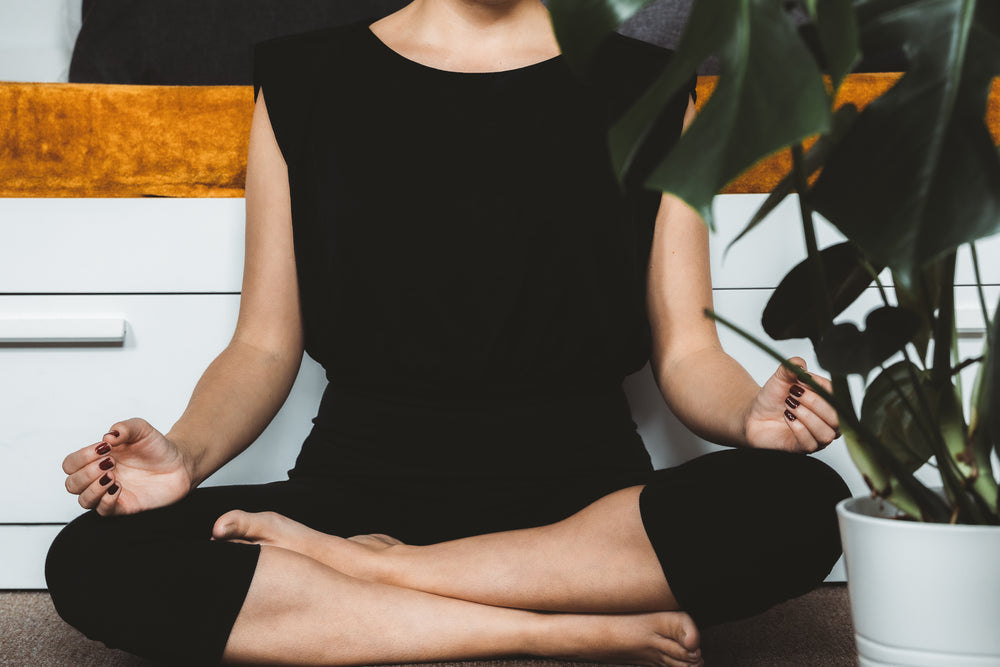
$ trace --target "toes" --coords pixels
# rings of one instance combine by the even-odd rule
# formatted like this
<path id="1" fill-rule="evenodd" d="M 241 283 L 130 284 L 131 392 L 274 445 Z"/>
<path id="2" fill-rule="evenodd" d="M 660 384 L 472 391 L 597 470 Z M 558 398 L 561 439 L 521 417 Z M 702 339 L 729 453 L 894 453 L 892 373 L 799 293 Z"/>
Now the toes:
<path id="1" fill-rule="evenodd" d="M 700 646 L 700 634 L 693 620 L 686 612 L 666 612 L 664 620 L 664 627 L 661 633 L 664 637 L 672 640 L 688 651 L 697 651 Z"/>
<path id="2" fill-rule="evenodd" d="M 701 653 L 700 649 L 689 650 L 675 641 L 665 639 L 658 648 L 665 658 L 669 661 L 668 664 L 682 664 L 688 667 L 693 664 L 699 664 L 701 661 Z"/>
<path id="3" fill-rule="evenodd" d="M 252 519 L 250 514 L 241 510 L 231 510 L 218 518 L 213 526 L 212 533 L 213 538 L 219 540 L 247 540 L 252 538 Z"/>
<path id="4" fill-rule="evenodd" d="M 664 641 L 659 648 L 667 658 L 678 661 L 685 665 L 700 664 L 702 659 L 700 648 L 700 633 L 689 615 L 682 612 L 669 612 L 664 615 L 662 628 L 660 633 Z"/>

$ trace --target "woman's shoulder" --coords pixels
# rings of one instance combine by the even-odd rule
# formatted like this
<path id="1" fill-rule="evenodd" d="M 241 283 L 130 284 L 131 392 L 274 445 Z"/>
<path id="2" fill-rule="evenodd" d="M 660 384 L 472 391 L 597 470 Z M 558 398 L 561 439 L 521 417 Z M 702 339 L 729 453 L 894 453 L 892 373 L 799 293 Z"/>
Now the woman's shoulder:
<path id="1" fill-rule="evenodd" d="M 638 99 L 653 83 L 664 70 L 673 56 L 674 51 L 638 39 L 614 32 L 601 46 L 592 63 L 589 78 L 602 89 L 611 102 L 614 111 L 621 113 Z M 686 108 L 687 96 L 694 88 L 695 77 L 692 71 L 690 81 L 678 98 L 682 109 Z"/>
<path id="2" fill-rule="evenodd" d="M 282 76 L 291 77 L 305 73 L 311 74 L 321 67 L 329 67 L 339 63 L 359 61 L 352 58 L 363 45 L 364 32 L 368 30 L 368 20 L 349 24 L 322 28 L 306 32 L 272 38 L 256 44 L 254 53 L 255 73 L 265 71 L 280 72 Z M 255 75 L 255 83 L 259 88 L 260 83 Z"/>

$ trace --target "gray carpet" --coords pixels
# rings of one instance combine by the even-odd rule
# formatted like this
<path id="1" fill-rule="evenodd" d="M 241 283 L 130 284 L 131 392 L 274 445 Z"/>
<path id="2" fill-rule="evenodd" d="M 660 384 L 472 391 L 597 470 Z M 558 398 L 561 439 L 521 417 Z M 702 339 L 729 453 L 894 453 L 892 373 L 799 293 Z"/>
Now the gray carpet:
<path id="1" fill-rule="evenodd" d="M 703 631 L 703 651 L 708 667 L 853 667 L 857 665 L 845 585 L 826 585 L 801 598 L 782 604 L 755 618 L 714 627 Z M 51 666 L 82 667 L 140 667 L 152 664 L 121 651 L 105 649 L 100 643 L 88 640 L 66 624 L 57 615 L 46 592 L 0 592 L 0 665 L 15 667 Z M 449 663 L 447 667 L 593 667 L 584 663 L 572 663 L 527 658 L 517 659 Z"/>

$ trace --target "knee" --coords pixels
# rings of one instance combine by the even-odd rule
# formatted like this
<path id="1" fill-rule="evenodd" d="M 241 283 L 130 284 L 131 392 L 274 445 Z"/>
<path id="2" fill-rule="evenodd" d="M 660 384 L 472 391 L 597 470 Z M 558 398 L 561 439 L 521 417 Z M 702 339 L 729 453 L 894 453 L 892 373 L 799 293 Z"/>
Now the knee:
<path id="1" fill-rule="evenodd" d="M 106 554 L 108 535 L 99 517 L 91 512 L 79 517 L 62 529 L 51 545 L 45 563 L 45 575 L 48 588 L 56 610 L 62 618 L 92 639 L 101 639 L 101 630 L 97 623 L 106 615 L 94 612 L 108 592 L 106 577 L 108 573 Z"/>
<path id="2" fill-rule="evenodd" d="M 850 495 L 850 491 L 840 475 L 824 462 L 812 457 L 795 454 L 786 454 L 780 466 L 785 497 L 779 508 L 774 508 L 776 523 L 779 531 L 774 537 L 779 552 L 790 561 L 787 573 L 793 595 L 806 592 L 822 582 L 840 557 L 842 551 L 835 505 Z"/>

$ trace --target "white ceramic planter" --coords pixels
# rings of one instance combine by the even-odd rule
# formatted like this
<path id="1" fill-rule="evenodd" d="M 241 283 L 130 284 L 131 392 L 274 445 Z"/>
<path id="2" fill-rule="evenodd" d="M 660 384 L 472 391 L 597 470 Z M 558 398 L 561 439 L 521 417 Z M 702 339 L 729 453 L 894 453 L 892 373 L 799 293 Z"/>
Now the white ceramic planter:
<path id="1" fill-rule="evenodd" d="M 885 503 L 866 497 L 843 500 L 837 508 L 846 562 L 849 591 L 860 667 L 908 666 L 913 667 L 1000 667 L 1000 527 L 960 526 L 921 523 L 891 519 L 895 510 Z"/>

